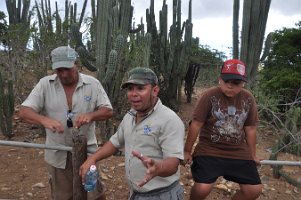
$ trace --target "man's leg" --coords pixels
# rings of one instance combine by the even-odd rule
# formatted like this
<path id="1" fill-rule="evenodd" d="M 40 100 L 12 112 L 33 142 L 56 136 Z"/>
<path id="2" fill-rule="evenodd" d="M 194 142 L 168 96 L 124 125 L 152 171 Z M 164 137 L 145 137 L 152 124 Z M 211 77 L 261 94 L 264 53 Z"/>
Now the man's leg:
<path id="1" fill-rule="evenodd" d="M 62 169 L 56 168 L 52 166 L 47 164 L 48 173 L 49 177 L 49 182 L 51 193 L 52 200 L 72 200 L 73 190 L 72 182 L 73 176 L 72 170 L 68 169 Z"/>

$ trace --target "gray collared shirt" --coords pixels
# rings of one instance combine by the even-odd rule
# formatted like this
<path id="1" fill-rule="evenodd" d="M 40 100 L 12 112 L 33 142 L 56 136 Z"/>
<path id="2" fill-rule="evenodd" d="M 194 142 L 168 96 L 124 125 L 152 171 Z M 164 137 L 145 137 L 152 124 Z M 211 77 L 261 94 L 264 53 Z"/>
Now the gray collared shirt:
<path id="1" fill-rule="evenodd" d="M 71 132 L 72 128 L 68 128 L 66 123 L 67 117 L 68 105 L 64 89 L 56 74 L 42 78 L 34 88 L 26 100 L 22 104 L 22 106 L 30 107 L 36 111 L 46 116 L 60 121 L 63 125 L 65 130 L 63 134 L 58 133 L 54 133 L 50 130 L 46 128 L 46 144 L 51 145 L 55 145 L 72 146 L 72 134 Z M 73 121 L 77 115 L 83 113 L 92 112 L 101 107 L 113 108 L 112 107 L 108 97 L 101 84 L 98 80 L 91 76 L 79 73 L 79 80 L 72 98 L 72 105 Z M 45 159 L 48 164 L 58 168 L 65 168 L 67 155 L 67 151 L 49 150 L 45 150 Z M 81 127 L 79 132 L 86 135 L 89 150 L 96 150 L 97 146 L 97 142 L 95 134 L 95 121 Z"/>
<path id="2" fill-rule="evenodd" d="M 113 145 L 117 148 L 125 148 L 125 163 L 126 177 L 131 188 L 133 190 L 140 192 L 147 192 L 158 188 L 167 187 L 179 179 L 180 175 L 180 171 L 168 177 L 155 177 L 142 187 L 140 188 L 136 185 L 142 180 L 146 173 L 146 169 L 141 160 L 133 156 L 131 152 L 134 150 L 156 160 L 161 160 L 170 157 L 175 157 L 179 159 L 183 159 L 184 139 L 185 131 L 184 124 L 174 111 L 163 105 L 159 99 L 158 100 L 154 108 L 142 121 L 137 124 L 135 122 L 135 117 L 136 115 L 134 110 L 130 110 L 124 117 L 117 131 L 110 139 Z"/>

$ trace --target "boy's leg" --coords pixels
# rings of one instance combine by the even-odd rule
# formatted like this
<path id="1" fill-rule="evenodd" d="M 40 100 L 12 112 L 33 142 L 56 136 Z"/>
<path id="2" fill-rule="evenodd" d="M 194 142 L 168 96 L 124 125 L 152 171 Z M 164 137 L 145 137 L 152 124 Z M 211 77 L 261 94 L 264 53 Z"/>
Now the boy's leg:
<path id="1" fill-rule="evenodd" d="M 212 191 L 213 185 L 214 184 L 198 183 L 196 181 L 191 189 L 190 194 L 190 200 L 202 200 L 206 198 L 210 193 Z"/>
<path id="2" fill-rule="evenodd" d="M 249 200 L 254 200 L 258 198 L 262 192 L 262 184 L 255 185 L 241 184 L 240 185 L 240 190 L 236 192 L 234 196 L 233 195 L 232 200 L 242 200 L 240 199 Z"/>
<path id="3" fill-rule="evenodd" d="M 236 193 L 232 198 L 232 200 L 241 200 L 239 199 L 248 200 L 254 200 L 258 198 L 262 192 L 262 186 L 259 174 L 257 168 L 256 163 L 252 160 L 230 160 L 228 161 L 230 162 L 226 161 L 228 166 L 226 172 L 227 173 L 224 177 L 228 180 L 238 183 L 240 187 L 240 190 L 236 192 Z"/>
<path id="4" fill-rule="evenodd" d="M 223 165 L 219 158 L 208 156 L 197 156 L 193 158 L 193 163 L 191 167 L 191 170 L 194 181 L 194 184 L 190 192 L 190 200 L 196 200 L 205 199 L 210 193 L 217 178 L 222 175 Z"/>

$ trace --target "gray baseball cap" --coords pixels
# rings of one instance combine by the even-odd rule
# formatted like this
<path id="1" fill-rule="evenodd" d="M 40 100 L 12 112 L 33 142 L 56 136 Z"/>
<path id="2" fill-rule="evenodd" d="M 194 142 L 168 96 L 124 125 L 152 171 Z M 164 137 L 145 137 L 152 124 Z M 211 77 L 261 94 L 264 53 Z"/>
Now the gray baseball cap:
<path id="1" fill-rule="evenodd" d="M 54 70 L 58 68 L 70 68 L 74 67 L 74 64 L 78 56 L 77 52 L 73 49 L 67 46 L 60 46 L 62 47 L 58 47 L 53 50 L 52 50 L 51 54 L 52 64 L 52 69 Z"/>
<path id="2" fill-rule="evenodd" d="M 147 84 L 151 84 L 158 85 L 158 79 L 156 75 L 150 68 L 141 67 L 138 67 L 134 68 L 129 71 L 129 76 L 128 80 L 121 85 L 121 87 L 122 89 L 126 88 L 131 84 L 143 85 Z"/>

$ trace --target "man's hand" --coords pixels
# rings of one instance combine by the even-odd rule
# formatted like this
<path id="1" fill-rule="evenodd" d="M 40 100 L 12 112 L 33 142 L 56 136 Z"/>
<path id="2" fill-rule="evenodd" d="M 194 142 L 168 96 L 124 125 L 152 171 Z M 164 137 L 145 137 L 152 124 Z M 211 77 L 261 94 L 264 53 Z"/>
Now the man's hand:
<path id="1" fill-rule="evenodd" d="M 89 170 L 91 165 L 95 165 L 96 163 L 96 162 L 93 158 L 89 157 L 88 158 L 81 166 L 79 170 L 79 175 L 81 176 L 82 180 L 82 184 L 86 183 L 85 182 L 85 178 L 86 174 Z"/>
<path id="2" fill-rule="evenodd" d="M 262 159 L 263 161 L 263 158 L 255 156 L 253 159 L 255 161 L 256 165 L 261 165 L 260 162 Z"/>
<path id="3" fill-rule="evenodd" d="M 75 125 L 74 127 L 76 128 L 80 128 L 81 126 L 89 123 L 92 122 L 92 115 L 89 113 L 83 113 L 85 114 L 80 114 L 76 117 L 74 121 L 75 122 L 74 126 Z"/>
<path id="4" fill-rule="evenodd" d="M 192 163 L 192 156 L 190 152 L 184 151 L 184 163 L 183 161 L 184 166 L 189 165 L 193 164 Z"/>
<path id="5" fill-rule="evenodd" d="M 135 151 L 132 151 L 132 154 L 136 157 L 141 160 L 145 167 L 147 168 L 146 173 L 143 179 L 137 184 L 140 188 L 141 187 L 143 186 L 153 178 L 156 176 L 158 176 L 159 173 L 162 168 L 162 162 L 156 161 L 155 160 L 148 157 L 142 154 Z"/>
<path id="6" fill-rule="evenodd" d="M 57 120 L 45 117 L 44 118 L 42 122 L 42 125 L 46 128 L 51 130 L 54 134 L 56 132 L 60 133 L 64 133 L 64 126 L 60 123 L 62 122 L 57 121 Z"/>

